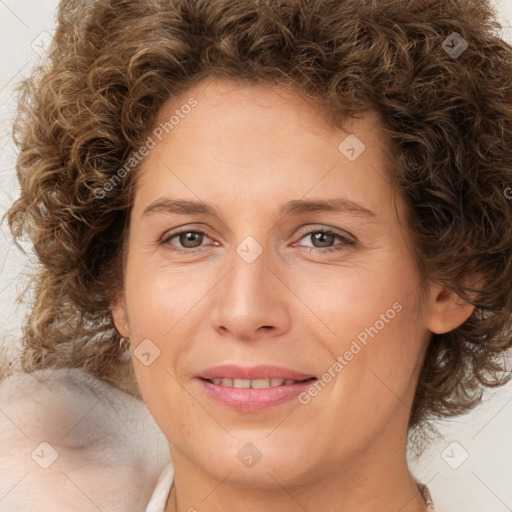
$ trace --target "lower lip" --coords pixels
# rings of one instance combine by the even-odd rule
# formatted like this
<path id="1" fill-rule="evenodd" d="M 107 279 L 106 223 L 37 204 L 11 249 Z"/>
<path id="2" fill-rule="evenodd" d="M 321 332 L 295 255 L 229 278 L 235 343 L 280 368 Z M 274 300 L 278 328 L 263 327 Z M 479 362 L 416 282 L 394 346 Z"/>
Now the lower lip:
<path id="1" fill-rule="evenodd" d="M 309 380 L 288 385 L 277 386 L 268 388 L 238 388 L 214 384 L 206 380 L 199 378 L 198 380 L 205 393 L 216 401 L 230 408 L 246 412 L 257 412 L 264 411 L 290 401 L 302 392 L 307 390 L 316 380 Z"/>

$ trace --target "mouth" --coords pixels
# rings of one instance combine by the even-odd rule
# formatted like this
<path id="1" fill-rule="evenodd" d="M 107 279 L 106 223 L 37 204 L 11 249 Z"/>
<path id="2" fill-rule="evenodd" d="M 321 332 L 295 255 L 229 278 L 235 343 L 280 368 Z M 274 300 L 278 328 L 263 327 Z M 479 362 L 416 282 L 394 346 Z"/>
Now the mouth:
<path id="1" fill-rule="evenodd" d="M 213 401 L 225 407 L 247 413 L 261 412 L 292 401 L 302 392 L 306 391 L 310 385 L 318 380 L 316 377 L 287 368 L 265 365 L 254 367 L 243 367 L 232 365 L 224 365 L 208 369 L 195 376 L 196 380 L 200 385 L 201 390 Z"/>

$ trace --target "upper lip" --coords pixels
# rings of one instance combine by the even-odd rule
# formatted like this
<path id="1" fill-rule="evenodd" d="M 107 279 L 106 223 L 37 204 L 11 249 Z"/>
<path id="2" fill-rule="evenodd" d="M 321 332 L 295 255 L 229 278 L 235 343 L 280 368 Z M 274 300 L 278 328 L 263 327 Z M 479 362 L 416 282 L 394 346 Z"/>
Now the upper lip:
<path id="1" fill-rule="evenodd" d="M 269 365 L 262 365 L 250 367 L 245 367 L 233 365 L 220 365 L 205 370 L 196 375 L 196 377 L 206 379 L 220 378 L 243 379 L 251 380 L 276 378 L 277 379 L 307 380 L 315 376 L 302 373 L 288 368 Z"/>

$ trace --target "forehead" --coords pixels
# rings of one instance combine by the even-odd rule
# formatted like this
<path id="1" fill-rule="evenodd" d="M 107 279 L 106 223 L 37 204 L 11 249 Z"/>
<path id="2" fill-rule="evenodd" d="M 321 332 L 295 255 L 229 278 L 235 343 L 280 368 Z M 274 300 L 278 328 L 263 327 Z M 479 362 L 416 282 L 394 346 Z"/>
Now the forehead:
<path id="1" fill-rule="evenodd" d="M 143 163 L 137 178 L 142 198 L 147 202 L 150 196 L 165 191 L 176 191 L 180 197 L 187 196 L 196 199 L 211 195 L 212 191 L 222 189 L 227 197 L 240 200 L 251 197 L 263 199 L 272 188 L 277 202 L 282 194 L 298 198 L 308 193 L 323 195 L 336 187 L 359 201 L 363 188 L 368 189 L 371 182 L 387 181 L 388 147 L 383 138 L 376 114 L 369 113 L 358 119 L 347 118 L 341 128 L 329 123 L 325 110 L 291 89 L 279 86 L 241 83 L 224 80 L 211 80 L 199 84 L 164 104 L 150 135 L 155 139 L 156 144 Z M 366 198 L 370 205 L 375 199 L 369 191 Z"/>
<path id="2" fill-rule="evenodd" d="M 183 126 L 179 131 L 177 126 L 186 124 L 199 135 L 200 131 L 208 131 L 209 135 L 222 134 L 220 127 L 236 126 L 237 131 L 244 124 L 248 131 L 258 127 L 259 134 L 266 128 L 280 127 L 278 131 L 265 133 L 274 138 L 293 129 L 301 135 L 307 132 L 326 139 L 338 132 L 335 137 L 339 138 L 342 133 L 348 134 L 356 127 L 365 131 L 365 137 L 369 144 L 379 145 L 387 151 L 390 141 L 386 140 L 380 128 L 381 120 L 376 112 L 369 111 L 359 116 L 359 120 L 334 114 L 334 108 L 322 101 L 305 96 L 289 85 L 245 82 L 219 78 L 202 81 L 175 97 L 170 98 L 160 109 L 154 128 L 163 127 L 166 135 L 170 132 L 183 131 Z M 193 100 L 195 105 L 192 109 L 187 106 Z M 256 117 L 248 117 L 249 113 Z"/>

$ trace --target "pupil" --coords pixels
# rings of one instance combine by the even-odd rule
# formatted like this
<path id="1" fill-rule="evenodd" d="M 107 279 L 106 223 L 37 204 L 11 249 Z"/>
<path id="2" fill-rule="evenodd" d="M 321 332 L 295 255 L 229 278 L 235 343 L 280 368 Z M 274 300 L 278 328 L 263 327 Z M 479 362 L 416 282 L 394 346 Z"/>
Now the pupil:
<path id="1" fill-rule="evenodd" d="M 197 243 L 195 246 L 194 243 L 195 241 L 196 243 L 199 237 L 199 246 L 201 241 L 200 238 L 200 234 L 196 232 L 185 232 L 187 233 L 182 233 L 180 237 L 180 243 L 185 247 L 197 247 Z M 189 245 L 190 242 L 193 245 Z"/>
<path id="2" fill-rule="evenodd" d="M 329 239 L 332 239 L 333 235 L 331 234 L 326 233 L 322 232 L 318 232 L 314 235 L 314 239 L 321 244 L 326 244 L 321 247 L 331 245 L 328 243 L 333 241 Z M 327 244 L 324 238 L 322 237 L 327 237 Z"/>

